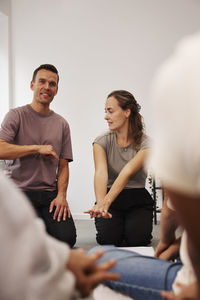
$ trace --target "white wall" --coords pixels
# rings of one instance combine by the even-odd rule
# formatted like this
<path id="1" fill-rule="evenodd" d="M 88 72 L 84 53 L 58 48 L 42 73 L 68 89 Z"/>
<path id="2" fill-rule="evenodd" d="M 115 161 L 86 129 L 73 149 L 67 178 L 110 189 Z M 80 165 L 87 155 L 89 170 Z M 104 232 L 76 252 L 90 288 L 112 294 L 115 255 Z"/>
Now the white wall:
<path id="1" fill-rule="evenodd" d="M 0 81 L 1 85 L 0 102 L 0 124 L 6 112 L 8 111 L 9 107 L 9 99 L 10 95 L 9 90 L 10 85 L 9 84 L 9 80 L 10 60 L 9 62 L 10 56 L 10 50 L 9 46 L 10 40 L 9 36 L 10 28 L 10 21 L 9 17 L 10 13 L 10 0 L 0 0 Z"/>
<path id="2" fill-rule="evenodd" d="M 1 85 L 0 102 L 0 123 L 1 123 L 6 112 L 8 111 L 9 107 L 9 57 L 8 36 L 8 16 L 7 16 L 2 13 L 0 13 L 0 42 L 1 40 L 0 49 L 0 81 Z"/>
<path id="3" fill-rule="evenodd" d="M 10 0 L 0 0 L 0 12 L 3 13 L 3 14 L 8 16 L 10 13 Z"/>
<path id="4" fill-rule="evenodd" d="M 69 122 L 71 126 L 74 157 L 74 162 L 70 164 L 70 182 L 68 196 L 72 212 L 77 216 L 90 207 L 94 203 L 93 183 L 93 175 L 92 142 L 95 137 L 107 128 L 104 118 L 104 102 L 108 93 L 115 89 L 126 89 L 133 92 L 141 106 L 147 128 L 147 132 L 151 132 L 151 109 L 149 99 L 149 90 L 152 78 L 156 69 L 163 59 L 168 56 L 177 40 L 184 35 L 189 34 L 200 28 L 200 2 L 196 0 L 63 0 L 55 1 L 51 0 L 12 0 L 12 20 L 13 100 L 14 106 L 23 105 L 32 101 L 32 92 L 28 89 L 33 69 L 43 63 L 51 63 L 56 65 L 60 73 L 60 81 L 59 92 L 54 101 L 53 109 L 65 117 Z"/>

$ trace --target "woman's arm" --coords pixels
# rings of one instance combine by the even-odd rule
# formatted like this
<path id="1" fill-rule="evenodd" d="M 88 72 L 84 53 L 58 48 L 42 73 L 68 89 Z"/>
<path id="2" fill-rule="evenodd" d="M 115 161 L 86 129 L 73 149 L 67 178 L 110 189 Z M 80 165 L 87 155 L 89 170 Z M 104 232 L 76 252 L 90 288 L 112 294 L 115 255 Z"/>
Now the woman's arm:
<path id="1" fill-rule="evenodd" d="M 140 169 L 142 168 L 146 160 L 148 153 L 149 150 L 147 149 L 141 149 L 143 150 L 139 150 L 135 156 L 125 165 L 114 182 L 111 188 L 105 197 L 108 202 L 109 200 L 110 204 L 111 204 L 119 194 L 122 191 L 126 185 L 130 177 L 134 174 Z"/>
<path id="2" fill-rule="evenodd" d="M 99 217 L 103 216 L 109 218 L 113 216 L 107 211 L 110 205 L 110 204 L 104 202 L 104 199 L 107 193 L 108 173 L 107 168 L 107 160 L 105 151 L 99 144 L 95 143 L 94 144 L 93 148 L 94 162 L 95 168 L 94 183 L 94 187 L 96 199 L 96 206 L 95 204 L 91 210 L 85 211 L 85 213 L 89 213 L 91 218 L 95 217 Z"/>
<path id="3" fill-rule="evenodd" d="M 108 193 L 106 193 L 106 190 L 101 189 L 101 185 L 99 184 L 98 186 L 98 179 L 96 182 L 96 186 L 95 190 L 96 198 L 98 197 L 97 204 L 92 210 L 86 212 L 90 213 L 91 218 L 92 217 L 102 217 L 109 218 L 113 215 L 107 212 L 111 204 L 119 194 L 124 188 L 126 185 L 130 177 L 134 174 L 141 168 L 142 168 L 146 159 L 148 153 L 148 149 L 141 149 L 143 150 L 139 150 L 137 154 L 126 164 L 117 177 Z M 106 156 L 105 152 L 102 148 L 102 151 L 104 151 L 104 157 L 106 165 L 106 168 L 107 168 Z M 106 176 L 106 184 L 108 179 L 108 175 L 107 175 Z M 99 159 L 97 163 L 97 164 L 101 164 Z M 101 169 L 100 165 L 98 169 Z M 101 172 L 102 176 L 103 178 L 103 174 Z M 107 174 L 107 170 L 107 169 L 106 170 L 106 174 Z M 97 189 L 99 190 L 97 193 Z M 100 147 L 99 144 L 98 147 Z M 102 168 L 103 170 L 103 165 Z"/>
<path id="4" fill-rule="evenodd" d="M 107 192 L 108 173 L 107 168 L 107 160 L 105 150 L 98 144 L 94 143 L 93 150 L 94 162 L 95 168 L 94 183 L 94 187 L 96 199 L 97 204 L 98 203 L 102 200 L 103 200 Z"/>

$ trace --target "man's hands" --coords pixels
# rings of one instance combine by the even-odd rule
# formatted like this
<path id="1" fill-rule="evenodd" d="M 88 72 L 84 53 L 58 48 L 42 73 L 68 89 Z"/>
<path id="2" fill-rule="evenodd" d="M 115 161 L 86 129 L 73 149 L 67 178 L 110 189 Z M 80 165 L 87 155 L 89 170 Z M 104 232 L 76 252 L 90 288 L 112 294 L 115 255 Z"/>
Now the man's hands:
<path id="1" fill-rule="evenodd" d="M 51 159 L 52 160 L 56 159 L 59 160 L 59 158 L 54 150 L 52 145 L 39 145 L 38 148 L 38 153 L 42 154 L 40 155 L 45 155 L 46 157 Z"/>
<path id="2" fill-rule="evenodd" d="M 179 286 L 181 290 L 179 294 L 175 295 L 174 293 L 167 291 L 162 291 L 160 295 L 166 299 L 171 300 L 199 300 L 200 298 L 200 294 L 197 281 L 195 282 L 189 285 L 185 285 L 179 284 Z"/>
<path id="3" fill-rule="evenodd" d="M 56 208 L 54 212 L 53 218 L 55 221 L 57 217 L 57 220 L 59 223 L 62 217 L 64 222 L 68 216 L 69 219 L 71 216 L 71 215 L 68 203 L 67 202 L 66 197 L 62 195 L 63 196 L 57 195 L 57 197 L 53 200 L 52 201 L 49 208 L 49 212 L 51 213 L 53 211 L 54 205 Z"/>
<path id="4" fill-rule="evenodd" d="M 110 280 L 119 280 L 119 274 L 113 273 L 108 272 L 109 269 L 113 267 L 116 263 L 114 260 L 110 260 L 101 264 L 97 265 L 97 260 L 102 256 L 104 252 L 100 250 L 90 256 L 86 255 L 83 249 L 79 249 L 75 250 L 71 250 L 67 265 L 67 267 L 74 275 L 76 279 L 76 286 L 82 297 L 88 296 L 91 292 L 97 285 L 103 281 Z"/>
<path id="5" fill-rule="evenodd" d="M 96 218 L 94 217 L 100 218 L 98 217 L 108 218 L 112 218 L 112 213 L 111 215 L 108 211 L 110 204 L 110 203 L 107 199 L 103 199 L 103 200 L 98 202 L 97 204 L 93 206 L 93 208 L 84 212 L 85 213 L 86 213 L 90 214 L 90 218 Z"/>
<path id="6" fill-rule="evenodd" d="M 6 159 L 10 160 L 11 159 L 15 159 L 19 158 L 33 154 L 37 154 L 38 153 L 47 157 L 47 158 L 54 159 L 52 160 L 56 159 L 58 160 L 59 158 L 54 150 L 52 145 L 17 145 L 8 143 L 2 139 L 0 139 L 0 158 L 2 159 Z"/>

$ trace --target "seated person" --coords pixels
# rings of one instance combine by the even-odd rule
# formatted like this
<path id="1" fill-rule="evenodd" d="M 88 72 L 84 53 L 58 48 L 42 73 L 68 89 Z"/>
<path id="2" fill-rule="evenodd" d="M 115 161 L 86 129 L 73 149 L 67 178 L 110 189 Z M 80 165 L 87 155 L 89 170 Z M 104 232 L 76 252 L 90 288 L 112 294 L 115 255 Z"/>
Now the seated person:
<path id="1" fill-rule="evenodd" d="M 106 280 L 114 280 L 120 277 L 116 274 L 111 273 L 107 271 L 115 264 L 114 260 L 108 261 L 98 266 L 96 264 L 97 259 L 104 254 L 102 251 L 90 256 L 86 255 L 82 249 L 70 250 L 66 243 L 58 241 L 46 233 L 44 224 L 42 220 L 37 218 L 31 206 L 27 200 L 24 194 L 17 189 L 12 181 L 0 174 L 0 218 L 1 222 L 0 231 L 0 242 L 1 246 L 0 265 L 0 299 L 13 300 L 27 300 L 31 299 L 38 300 L 64 300 L 75 299 L 79 296 L 88 296 L 92 290 L 100 282 Z"/>
<path id="2" fill-rule="evenodd" d="M 165 298 L 173 300 L 190 299 L 200 300 L 200 220 L 199 216 L 200 206 L 200 141 L 199 137 L 200 125 L 199 111 L 200 107 L 200 87 L 199 83 L 200 73 L 200 32 L 182 42 L 173 56 L 163 66 L 159 72 L 154 90 L 155 111 L 154 118 L 154 139 L 155 143 L 152 152 L 150 162 L 155 174 L 160 178 L 170 200 L 170 207 L 174 209 L 176 213 L 176 218 L 184 230 L 181 241 L 180 256 L 183 265 L 179 262 L 171 263 L 158 258 L 148 258 L 134 254 L 131 252 L 114 249 L 106 257 L 112 256 L 119 259 L 117 267 L 112 270 L 118 270 L 121 276 L 120 281 L 115 284 L 112 282 L 108 283 L 113 289 L 121 291 L 137 300 L 144 299 L 152 300 Z M 164 252 L 174 240 L 174 225 L 169 227 L 170 223 L 168 221 L 165 228 L 162 217 L 161 236 L 161 241 L 156 252 L 156 257 L 161 257 Z"/>
<path id="3" fill-rule="evenodd" d="M 107 282 L 105 285 L 123 294 L 127 295 L 135 300 L 145 300 L 143 299 L 153 300 L 162 299 L 159 293 L 163 290 L 171 290 L 175 278 L 178 271 L 182 268 L 182 264 L 180 260 L 174 261 L 179 255 L 180 237 L 176 239 L 175 232 L 178 226 L 175 212 L 167 206 L 167 201 L 164 201 L 161 218 L 162 233 L 160 241 L 155 252 L 156 257 L 144 256 L 138 253 L 127 250 L 118 249 L 113 246 L 96 247 L 90 251 L 90 253 L 103 248 L 105 252 L 105 256 L 98 261 L 102 262 L 106 259 L 114 257 L 117 261 L 117 265 L 112 270 L 120 273 L 120 280 L 115 282 Z"/>
<path id="4" fill-rule="evenodd" d="M 112 92 L 108 95 L 105 106 L 105 118 L 108 123 L 110 131 L 96 138 L 93 147 L 94 151 L 95 173 L 94 182 L 96 199 L 96 203 L 93 208 L 87 211 L 93 219 L 94 216 L 97 233 L 97 242 L 100 244 L 112 244 L 118 246 L 142 246 L 147 245 L 151 242 L 152 235 L 153 201 L 149 193 L 145 188 L 145 183 L 147 175 L 143 167 L 148 153 L 149 143 L 149 138 L 144 132 L 142 117 L 139 112 L 140 107 L 132 94 L 124 90 L 120 90 Z"/>

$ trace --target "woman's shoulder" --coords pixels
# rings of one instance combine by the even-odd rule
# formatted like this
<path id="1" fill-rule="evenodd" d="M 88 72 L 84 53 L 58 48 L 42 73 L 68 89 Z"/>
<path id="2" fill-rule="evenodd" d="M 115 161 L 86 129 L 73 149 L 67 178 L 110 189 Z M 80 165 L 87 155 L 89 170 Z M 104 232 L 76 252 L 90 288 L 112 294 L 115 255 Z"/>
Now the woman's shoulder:
<path id="1" fill-rule="evenodd" d="M 107 132 L 104 132 L 95 138 L 94 142 L 103 141 L 109 141 L 114 139 L 114 132 L 110 131 L 105 131 Z"/>
<path id="2" fill-rule="evenodd" d="M 113 145 L 115 141 L 114 138 L 115 137 L 114 134 L 116 133 L 109 131 L 107 131 L 103 133 L 97 137 L 96 138 L 93 143 L 93 144 L 96 143 L 103 147 L 105 151 L 106 150 L 109 149 L 111 145 Z"/>
<path id="3" fill-rule="evenodd" d="M 140 150 L 146 148 L 150 148 L 151 146 L 151 142 L 152 144 L 151 139 L 145 132 L 142 137 L 140 148 Z"/>

